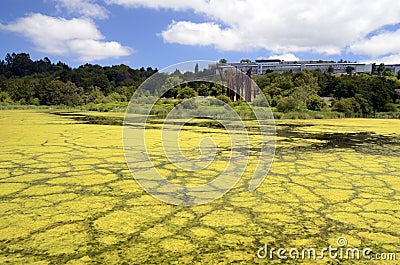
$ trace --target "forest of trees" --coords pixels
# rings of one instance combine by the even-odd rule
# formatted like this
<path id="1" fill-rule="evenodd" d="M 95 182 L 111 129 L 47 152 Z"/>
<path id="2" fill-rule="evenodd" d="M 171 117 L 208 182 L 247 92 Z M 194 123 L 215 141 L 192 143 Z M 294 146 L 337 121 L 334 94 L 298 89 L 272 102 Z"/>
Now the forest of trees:
<path id="1" fill-rule="evenodd" d="M 29 54 L 23 53 L 17 54 L 13 53 L 6 56 L 5 59 L 0 61 L 0 102 L 6 103 L 38 105 L 59 105 L 76 106 L 90 103 L 121 102 L 127 101 L 131 97 L 138 86 L 145 80 L 158 71 L 156 69 L 149 68 L 133 69 L 125 65 L 119 65 L 108 67 L 103 67 L 98 65 L 86 64 L 74 69 L 62 62 L 52 63 L 47 57 L 41 60 L 36 61 L 32 61 Z"/>
<path id="2" fill-rule="evenodd" d="M 334 75 L 317 71 L 301 71 L 303 72 L 291 73 L 289 72 L 281 74 L 272 72 L 262 76 L 256 76 L 255 81 L 269 100 L 272 106 L 277 107 L 278 111 L 282 112 L 307 110 L 314 110 L 318 111 L 328 108 L 327 104 L 331 104 L 332 110 L 349 114 L 353 113 L 366 114 L 370 114 L 376 112 L 392 112 L 399 111 L 398 107 L 400 96 L 400 75 L 396 76 L 389 71 L 385 74 L 363 74 L 341 75 Z M 330 102 L 326 102 L 322 97 L 330 98 Z"/>
<path id="3" fill-rule="evenodd" d="M 126 65 L 104 66 L 86 64 L 74 69 L 62 62 L 52 63 L 47 57 L 41 60 L 33 61 L 27 53 L 16 53 L 6 55 L 4 60 L 0 60 L 0 104 L 57 105 L 75 106 L 93 104 L 127 102 L 139 86 L 149 77 L 159 70 L 150 67 L 137 69 L 132 69 Z M 376 71 L 372 74 L 359 74 L 335 75 L 318 71 L 305 71 L 294 73 L 288 72 L 281 74 L 271 72 L 261 76 L 253 76 L 254 80 L 266 96 L 271 105 L 279 112 L 304 111 L 311 110 L 315 111 L 332 110 L 348 114 L 354 113 L 363 114 L 369 114 L 377 112 L 392 112 L 399 111 L 400 89 L 400 72 L 397 76 L 388 71 L 384 71 L 384 65 L 379 65 L 380 71 Z M 229 101 L 224 95 L 224 88 L 218 85 L 210 83 L 194 82 L 182 86 L 177 86 L 166 93 L 163 97 L 182 99 L 197 95 L 202 96 L 214 96 Z M 165 83 L 178 84 L 182 80 L 189 80 L 194 73 L 190 72 L 183 73 L 176 71 L 171 77 L 161 77 L 160 86 Z M 193 70 L 199 74 L 210 75 L 205 69 L 199 73 L 198 67 Z M 328 103 L 323 97 L 332 99 Z"/>

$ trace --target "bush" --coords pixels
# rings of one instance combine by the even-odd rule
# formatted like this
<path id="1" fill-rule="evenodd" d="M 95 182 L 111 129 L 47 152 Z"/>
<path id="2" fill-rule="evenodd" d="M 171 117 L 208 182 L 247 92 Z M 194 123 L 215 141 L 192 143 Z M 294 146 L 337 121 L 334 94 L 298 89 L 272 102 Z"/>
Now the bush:
<path id="1" fill-rule="evenodd" d="M 271 101 L 269 102 L 271 102 L 271 106 L 273 107 L 277 107 L 278 103 L 282 98 L 281 96 L 276 96 L 274 97 L 273 97 Z"/>
<path id="2" fill-rule="evenodd" d="M 163 99 L 159 99 L 157 102 L 157 104 L 170 104 L 176 106 L 178 103 L 179 105 L 179 100 L 168 98 L 161 98 Z"/>
<path id="3" fill-rule="evenodd" d="M 104 102 L 107 103 L 117 103 L 122 102 L 122 99 L 120 94 L 116 92 L 114 92 L 110 94 L 105 98 Z"/>
<path id="4" fill-rule="evenodd" d="M 327 105 L 324 100 L 324 99 L 316 95 L 312 95 L 314 96 L 310 96 L 307 101 L 307 109 L 315 111 L 320 111 L 326 108 L 327 106 Z"/>
<path id="5" fill-rule="evenodd" d="M 333 108 L 334 111 L 345 113 L 346 116 L 350 116 L 353 113 L 357 113 L 360 111 L 360 107 L 359 103 L 354 99 L 356 98 L 342 98 L 334 103 Z"/>
<path id="6" fill-rule="evenodd" d="M 150 112 L 151 115 L 155 115 L 159 117 L 165 117 L 174 107 L 174 105 L 172 104 L 170 104 L 156 105 L 158 104 L 154 105 Z"/>
<path id="7" fill-rule="evenodd" d="M 131 103 L 138 104 L 150 104 L 154 103 L 157 99 L 155 97 L 151 96 L 139 96 L 139 97 L 131 99 Z M 170 103 L 165 103 L 168 104 Z"/>
<path id="8" fill-rule="evenodd" d="M 304 112 L 291 112 L 284 115 L 285 120 L 286 119 L 310 119 L 311 117 L 308 113 Z"/>
<path id="9" fill-rule="evenodd" d="M 87 98 L 87 103 L 96 103 L 94 104 L 103 103 L 105 101 L 105 97 L 102 91 L 96 87 L 89 93 L 89 94 Z"/>
<path id="10" fill-rule="evenodd" d="M 217 99 L 226 103 L 230 103 L 232 102 L 230 98 L 225 95 L 220 95 L 216 97 Z"/>
<path id="11" fill-rule="evenodd" d="M 40 104 L 40 100 L 37 98 L 31 98 L 29 102 L 30 106 L 31 105 L 39 106 Z"/>
<path id="12" fill-rule="evenodd" d="M 177 98 L 181 99 L 185 99 L 192 98 L 197 96 L 197 94 L 195 90 L 187 86 L 178 91 Z"/>
<path id="13" fill-rule="evenodd" d="M 292 111 L 299 110 L 303 107 L 300 100 L 292 96 L 290 96 L 280 99 L 277 105 L 277 108 L 279 112 L 284 112 L 286 113 Z"/>
<path id="14" fill-rule="evenodd" d="M 209 90 L 210 90 L 208 86 L 204 84 L 200 84 L 200 85 L 197 90 L 198 91 L 198 95 L 200 96 L 204 96 L 205 97 L 209 96 L 210 92 Z"/>
<path id="15" fill-rule="evenodd" d="M 231 101 L 229 104 L 230 106 L 234 108 L 236 107 L 248 109 L 249 108 L 249 104 L 245 101 L 241 99 L 236 101 Z"/>
<path id="16" fill-rule="evenodd" d="M 268 101 L 267 101 L 266 97 L 265 97 L 262 95 L 257 95 L 255 99 L 254 99 L 252 103 L 254 106 L 265 107 L 269 107 Z"/>
<path id="17" fill-rule="evenodd" d="M 12 104 L 14 103 L 12 99 L 11 98 L 11 97 L 7 92 L 3 91 L 1 92 L 0 93 L 0 103 L 6 104 L 7 105 Z"/>
<path id="18" fill-rule="evenodd" d="M 98 106 L 96 104 L 92 103 L 88 103 L 86 106 L 86 109 L 89 111 L 98 111 Z"/>
<path id="19" fill-rule="evenodd" d="M 182 108 L 185 109 L 197 109 L 198 107 L 194 99 L 188 99 L 190 100 L 186 100 L 181 103 Z"/>
<path id="20" fill-rule="evenodd" d="M 398 110 L 398 108 L 396 104 L 392 103 L 386 103 L 384 107 L 384 111 L 389 112 L 397 112 Z"/>
<path id="21" fill-rule="evenodd" d="M 273 115 L 274 115 L 274 119 L 282 119 L 284 115 L 283 113 L 278 112 L 274 112 Z"/>

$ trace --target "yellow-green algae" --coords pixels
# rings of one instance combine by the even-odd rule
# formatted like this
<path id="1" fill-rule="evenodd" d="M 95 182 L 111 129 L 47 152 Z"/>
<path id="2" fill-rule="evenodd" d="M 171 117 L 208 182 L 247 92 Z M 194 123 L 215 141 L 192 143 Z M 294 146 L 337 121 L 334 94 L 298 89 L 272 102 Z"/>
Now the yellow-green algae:
<path id="1" fill-rule="evenodd" d="M 76 123 L 71 119 L 39 111 L 26 110 L 22 111 L 0 111 L 0 216 L 0 264 L 23 264 L 185 264 L 264 263 L 256 255 L 258 249 L 266 244 L 276 248 L 307 247 L 323 248 L 329 245 L 336 246 L 336 238 L 346 236 L 350 247 L 370 247 L 376 252 L 397 252 L 400 247 L 400 148 L 398 140 L 400 136 L 400 121 L 357 119 L 299 121 L 279 121 L 277 153 L 269 175 L 255 192 L 247 191 L 247 184 L 257 158 L 257 153 L 253 153 L 243 179 L 229 193 L 209 204 L 192 207 L 177 207 L 160 202 L 143 191 L 134 180 L 126 166 L 123 153 L 120 126 L 94 125 Z M 199 185 L 212 179 L 223 171 L 228 155 L 229 140 L 223 130 L 189 126 L 181 133 L 181 145 L 184 153 L 190 157 L 198 157 L 200 153 L 198 147 L 200 137 L 209 136 L 218 144 L 220 155 L 212 165 L 199 172 L 186 172 L 166 162 L 161 147 L 159 125 L 154 125 L 147 132 L 149 153 L 160 172 L 174 182 L 191 185 Z M 315 138 L 311 136 L 331 133 L 344 134 L 370 133 L 375 142 L 366 140 L 353 145 L 327 145 L 329 140 Z M 355 261 L 325 259 L 321 260 L 288 260 L 284 263 L 351 264 Z M 378 261 L 359 261 L 365 264 L 386 264 Z M 121 116 L 121 114 L 108 114 L 90 113 L 89 115 Z M 252 147 L 257 147 L 257 136 L 252 136 Z M 282 262 L 275 257 L 271 264 Z"/>

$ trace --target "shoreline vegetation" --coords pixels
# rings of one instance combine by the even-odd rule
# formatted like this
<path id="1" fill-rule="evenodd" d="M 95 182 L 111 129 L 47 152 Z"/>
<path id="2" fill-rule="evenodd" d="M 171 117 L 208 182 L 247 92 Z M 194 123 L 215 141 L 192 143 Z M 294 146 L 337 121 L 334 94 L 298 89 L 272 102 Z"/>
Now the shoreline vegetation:
<path id="1" fill-rule="evenodd" d="M 4 60 L 0 60 L 0 110 L 9 109 L 56 109 L 74 111 L 126 112 L 129 100 L 141 84 L 159 71 L 150 67 L 137 69 L 133 69 L 125 65 L 104 66 L 88 64 L 73 68 L 61 62 L 53 63 L 46 57 L 41 60 L 33 61 L 27 53 L 7 54 Z M 253 81 L 258 85 L 268 102 L 267 104 L 258 97 L 254 98 L 250 105 L 254 107 L 271 107 L 275 119 L 324 119 L 347 118 L 373 118 L 400 119 L 400 72 L 396 74 L 386 69 L 384 65 L 379 65 L 369 74 L 346 74 L 338 75 L 322 72 L 318 69 L 314 71 L 288 72 L 280 73 L 272 72 L 252 77 Z M 193 72 L 188 71 L 183 73 L 178 70 L 171 74 L 158 74 L 155 87 L 133 104 L 146 104 L 159 95 L 157 91 L 166 91 L 164 87 L 171 87 L 153 107 L 151 114 L 162 117 L 183 101 L 198 96 L 216 98 L 227 103 L 244 119 L 253 119 L 249 104 L 241 100 L 233 101 L 226 96 L 226 87 L 217 83 L 198 81 L 188 83 L 184 80 L 193 80 L 193 75 L 206 76 L 215 75 L 215 69 L 205 69 L 200 72 L 197 66 Z"/>
<path id="2" fill-rule="evenodd" d="M 109 114 L 114 113 L 113 117 L 123 117 L 125 113 L 128 103 L 122 103 L 120 104 L 99 104 L 76 106 L 54 105 L 55 106 L 38 105 L 40 106 L 32 105 L 6 105 L 0 104 L 0 111 L 7 110 L 43 110 L 54 114 L 67 113 L 72 115 L 75 113 L 91 116 L 91 113 L 97 113 L 100 117 L 104 114 L 108 113 Z M 356 113 L 348 114 L 331 111 L 297 111 L 284 113 L 273 110 L 274 120 L 301 120 L 324 119 L 338 119 L 353 118 L 376 119 L 400 119 L 400 112 L 380 112 L 369 114 L 362 114 Z M 165 118 L 166 114 L 175 106 L 168 104 L 156 104 L 153 108 L 153 114 L 158 118 Z M 251 110 L 246 108 L 242 109 L 236 107 L 235 109 L 241 117 L 242 119 L 249 120 L 255 119 L 252 116 Z"/>

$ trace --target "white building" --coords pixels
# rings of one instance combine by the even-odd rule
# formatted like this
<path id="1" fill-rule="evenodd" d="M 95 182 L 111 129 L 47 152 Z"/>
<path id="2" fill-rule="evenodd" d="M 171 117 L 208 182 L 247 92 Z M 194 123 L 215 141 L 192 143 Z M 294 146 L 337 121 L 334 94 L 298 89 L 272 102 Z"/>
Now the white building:
<path id="1" fill-rule="evenodd" d="M 251 75 L 262 75 L 271 71 L 280 73 L 289 72 L 297 72 L 305 70 L 309 70 L 311 71 L 318 70 L 324 73 L 340 74 L 359 73 L 364 73 L 371 74 L 373 69 L 373 63 L 358 63 L 344 62 L 322 61 L 283 61 L 279 59 L 267 59 L 263 60 L 257 60 L 254 62 L 230 63 L 222 65 L 218 65 L 218 69 L 225 71 L 230 70 L 239 71 L 246 74 L 251 68 Z M 389 64 L 384 67 L 396 74 L 400 71 L 400 64 Z M 377 69 L 380 65 L 375 64 Z"/>

